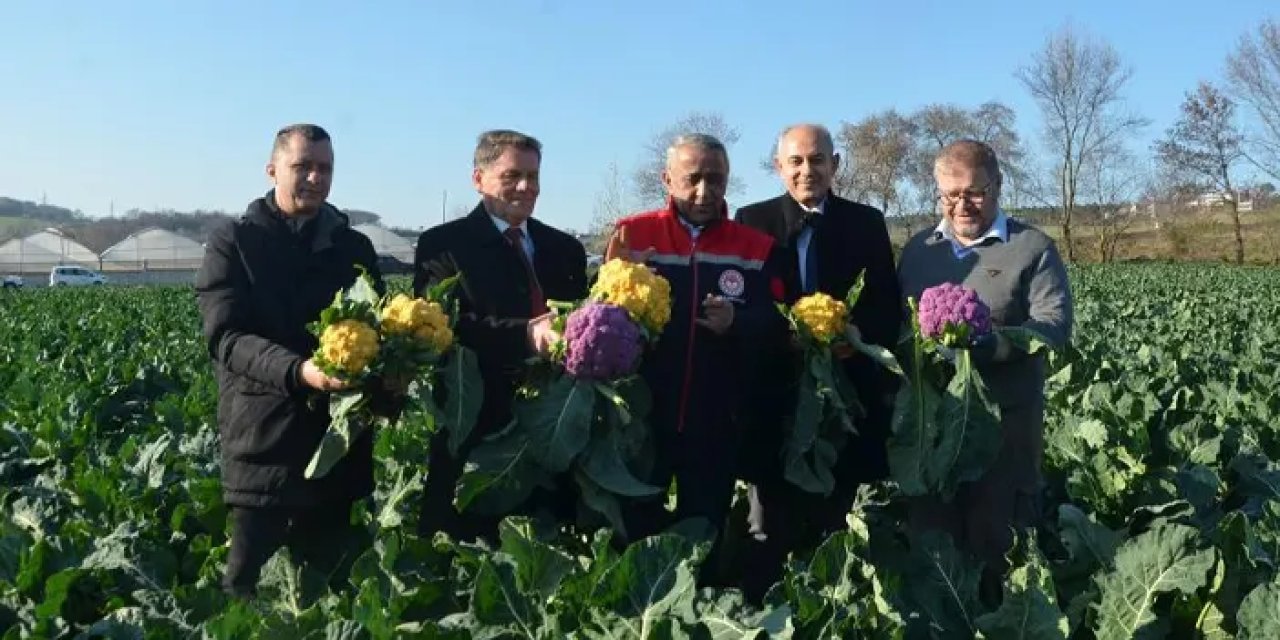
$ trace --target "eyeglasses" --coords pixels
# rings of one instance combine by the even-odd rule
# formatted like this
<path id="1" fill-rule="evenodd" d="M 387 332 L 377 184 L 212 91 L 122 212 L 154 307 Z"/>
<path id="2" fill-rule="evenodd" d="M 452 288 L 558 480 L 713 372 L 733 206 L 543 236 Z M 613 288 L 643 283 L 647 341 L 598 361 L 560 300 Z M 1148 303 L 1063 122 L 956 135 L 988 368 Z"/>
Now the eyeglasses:
<path id="1" fill-rule="evenodd" d="M 967 189 L 950 193 L 939 193 L 938 197 L 944 206 L 952 206 L 964 199 L 980 206 L 992 189 L 992 183 L 988 182 L 985 186 L 979 189 Z"/>

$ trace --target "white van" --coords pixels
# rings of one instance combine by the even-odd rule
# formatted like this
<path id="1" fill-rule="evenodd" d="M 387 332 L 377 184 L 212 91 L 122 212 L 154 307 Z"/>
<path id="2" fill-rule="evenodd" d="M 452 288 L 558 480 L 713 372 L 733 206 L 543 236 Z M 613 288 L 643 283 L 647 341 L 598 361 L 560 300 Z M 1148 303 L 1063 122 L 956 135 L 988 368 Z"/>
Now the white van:
<path id="1" fill-rule="evenodd" d="M 56 266 L 51 269 L 49 280 L 49 286 L 72 286 L 101 285 L 107 282 L 106 277 L 93 270 L 76 266 Z"/>

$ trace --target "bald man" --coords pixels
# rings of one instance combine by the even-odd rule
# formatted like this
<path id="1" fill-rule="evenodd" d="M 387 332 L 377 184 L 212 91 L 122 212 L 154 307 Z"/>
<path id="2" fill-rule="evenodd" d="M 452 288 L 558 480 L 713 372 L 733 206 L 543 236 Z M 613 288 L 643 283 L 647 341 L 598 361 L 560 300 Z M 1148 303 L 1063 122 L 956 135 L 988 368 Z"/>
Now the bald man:
<path id="1" fill-rule="evenodd" d="M 738 209 L 736 220 L 772 235 L 778 246 L 778 263 L 784 285 L 780 301 L 789 304 L 810 293 L 823 292 L 842 300 L 861 272 L 865 274 L 865 287 L 850 316 L 865 341 L 889 348 L 896 342 L 903 317 L 892 249 L 882 211 L 836 196 L 831 185 L 840 163 L 830 132 L 819 124 L 801 124 L 788 127 L 778 137 L 774 166 L 787 192 L 783 195 Z M 756 549 L 750 554 L 751 562 L 760 564 L 747 571 L 743 590 L 757 601 L 779 576 L 787 552 L 817 543 L 826 534 L 846 526 L 844 521 L 860 485 L 885 478 L 888 473 L 886 443 L 896 380 L 867 357 L 855 353 L 842 361 L 868 415 L 856 422 L 860 435 L 851 438 L 833 470 L 837 486 L 828 497 L 806 493 L 784 479 L 780 459 L 783 419 L 794 410 L 800 353 L 790 346 L 789 336 L 778 336 L 772 347 L 761 350 L 752 372 L 751 404 L 743 413 L 750 439 L 744 446 L 742 476 L 752 484 L 750 526 Z M 780 367 L 779 362 L 792 362 L 796 367 Z"/>

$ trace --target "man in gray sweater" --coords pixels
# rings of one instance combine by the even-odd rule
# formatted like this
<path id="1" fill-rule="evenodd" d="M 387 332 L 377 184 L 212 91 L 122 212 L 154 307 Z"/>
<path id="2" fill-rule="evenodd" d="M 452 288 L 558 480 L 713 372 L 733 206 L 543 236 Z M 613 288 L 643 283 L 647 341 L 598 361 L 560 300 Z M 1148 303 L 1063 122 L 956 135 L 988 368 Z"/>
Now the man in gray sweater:
<path id="1" fill-rule="evenodd" d="M 1065 267 L 1053 242 L 1044 232 L 1007 217 L 998 205 L 1002 178 L 996 154 L 988 145 L 972 140 L 959 140 L 942 149 L 934 167 L 943 217 L 938 226 L 911 237 L 899 260 L 899 277 L 903 296 L 918 299 L 925 289 L 948 281 L 972 288 L 990 308 L 992 321 L 995 326 L 1021 326 L 1037 331 L 1056 349 L 1069 342 L 1073 324 L 1072 301 Z M 914 500 L 909 510 L 912 529 L 940 529 L 949 532 L 960 547 L 978 555 L 987 565 L 986 588 L 1003 574 L 1014 529 L 1033 526 L 1042 455 L 1045 365 L 1042 354 L 1028 355 L 994 334 L 971 349 L 975 364 L 1002 412 L 1002 445 L 995 463 L 981 479 L 962 487 L 950 504 L 932 496 Z"/>

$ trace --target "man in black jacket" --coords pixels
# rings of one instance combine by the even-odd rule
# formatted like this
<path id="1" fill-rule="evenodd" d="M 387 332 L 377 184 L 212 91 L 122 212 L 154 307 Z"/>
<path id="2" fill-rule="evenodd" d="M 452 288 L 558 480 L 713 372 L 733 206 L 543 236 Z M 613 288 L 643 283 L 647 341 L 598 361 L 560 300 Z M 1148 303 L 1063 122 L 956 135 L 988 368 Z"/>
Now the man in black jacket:
<path id="1" fill-rule="evenodd" d="M 842 300 L 861 272 L 865 273 L 864 290 L 849 317 L 864 341 L 891 348 L 896 342 L 902 320 L 893 254 L 883 214 L 879 210 L 838 197 L 830 189 L 839 161 L 829 131 L 820 125 L 801 124 L 787 128 L 779 138 L 774 163 L 788 193 L 779 197 L 740 208 L 735 219 L 770 234 L 777 242 L 786 305 L 812 292 L 823 292 Z M 888 477 L 886 441 L 892 415 L 891 396 L 895 388 L 895 379 L 863 354 L 847 355 L 842 361 L 868 415 L 857 423 L 860 434 L 850 439 L 834 468 L 835 488 L 828 497 L 807 494 L 783 479 L 780 457 L 783 419 L 795 409 L 795 367 L 777 367 L 777 362 L 797 362 L 798 355 L 785 334 L 759 352 L 743 415 L 752 434 L 742 475 L 754 483 L 750 490 L 750 529 L 760 547 L 750 556 L 763 566 L 749 572 L 744 591 L 758 599 L 778 576 L 787 552 L 820 541 L 822 535 L 842 527 L 859 485 Z"/>
<path id="2" fill-rule="evenodd" d="M 482 200 L 468 216 L 429 229 L 420 236 L 416 249 L 413 289 L 420 295 L 441 280 L 461 273 L 458 285 L 459 315 L 456 327 L 459 342 L 476 352 L 484 388 L 484 400 L 475 427 L 455 458 L 447 448 L 447 434 L 441 433 L 431 442 L 419 527 L 422 536 L 444 531 L 458 538 L 495 534 L 497 519 L 460 516 L 453 505 L 457 482 L 469 453 L 481 439 L 504 428 L 510 421 L 513 396 L 528 357 L 545 350 L 556 337 L 546 321 L 546 300 L 572 301 L 587 296 L 585 248 L 575 237 L 531 218 L 539 191 L 541 144 L 535 138 L 516 131 L 496 130 L 480 134 L 474 156 L 473 183 Z"/>
<path id="3" fill-rule="evenodd" d="M 328 573 L 360 552 L 349 548 L 351 506 L 372 492 L 372 437 L 367 434 L 355 442 L 349 454 L 324 478 L 307 480 L 302 473 L 329 425 L 326 392 L 342 389 L 343 383 L 322 373 L 310 358 L 318 341 L 306 328 L 333 299 L 336 293 L 356 281 L 358 264 L 370 272 L 380 293 L 384 290 L 371 241 L 351 228 L 345 215 L 326 202 L 333 172 L 333 151 L 328 134 L 320 126 L 303 124 L 279 130 L 266 171 L 275 188 L 250 204 L 245 215 L 212 231 L 195 285 L 205 335 L 219 385 L 218 419 L 221 439 L 222 485 L 232 524 L 231 544 L 223 586 L 232 595 L 252 595 L 262 566 L 283 545 Z"/>

